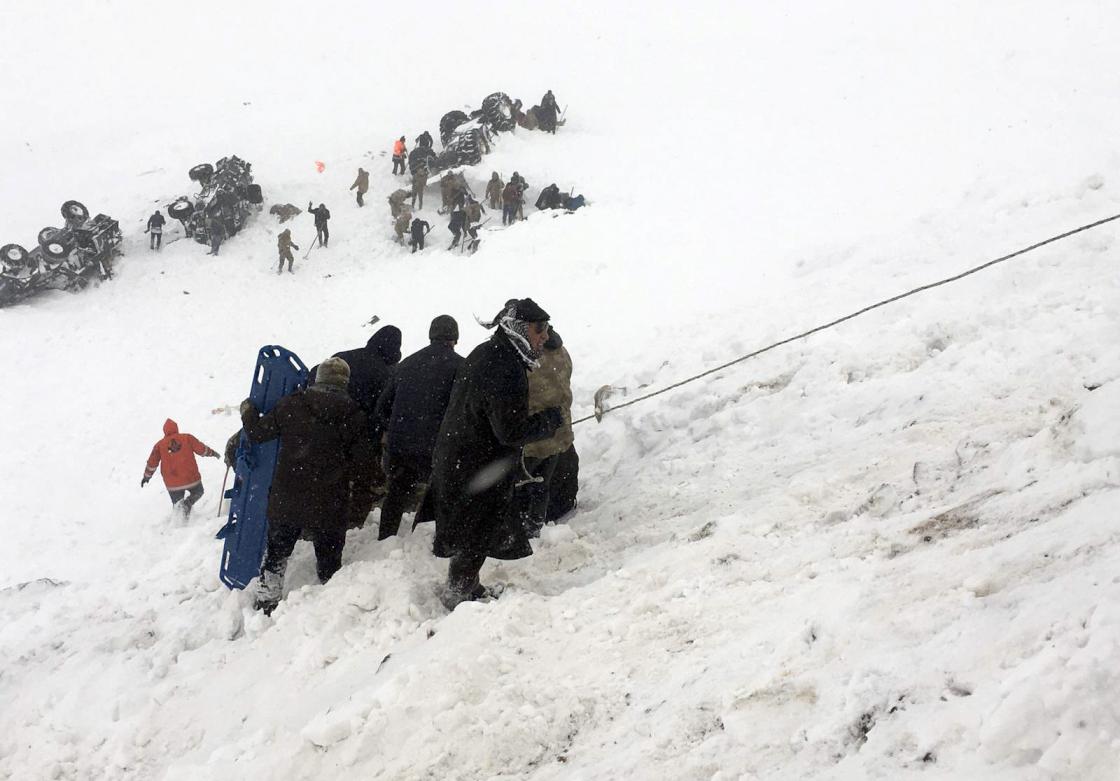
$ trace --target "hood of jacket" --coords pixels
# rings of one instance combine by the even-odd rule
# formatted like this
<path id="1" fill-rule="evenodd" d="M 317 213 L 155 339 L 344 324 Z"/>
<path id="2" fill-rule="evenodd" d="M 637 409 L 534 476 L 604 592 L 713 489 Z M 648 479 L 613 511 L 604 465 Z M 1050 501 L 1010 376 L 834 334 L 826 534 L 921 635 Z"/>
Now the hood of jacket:
<path id="1" fill-rule="evenodd" d="M 168 436 L 179 433 L 179 430 L 176 422 L 169 418 L 168 417 L 163 426 L 163 431 L 165 436 Z"/>
<path id="2" fill-rule="evenodd" d="M 401 349 L 402 335 L 400 329 L 395 326 L 387 325 L 377 331 L 367 342 L 367 349 L 372 351 L 382 359 L 387 366 L 396 365 L 401 359 Z"/>

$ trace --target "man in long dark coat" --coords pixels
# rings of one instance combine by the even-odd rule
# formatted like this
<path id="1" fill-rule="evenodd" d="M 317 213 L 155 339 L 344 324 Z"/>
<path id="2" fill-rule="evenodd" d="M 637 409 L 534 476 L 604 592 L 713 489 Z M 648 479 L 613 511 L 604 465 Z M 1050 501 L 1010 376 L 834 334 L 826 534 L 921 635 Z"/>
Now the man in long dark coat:
<path id="1" fill-rule="evenodd" d="M 449 610 L 462 601 L 487 597 L 491 593 L 479 583 L 479 573 L 486 558 L 517 559 L 533 554 L 526 532 L 513 513 L 511 503 L 513 489 L 521 473 L 521 446 L 551 436 L 565 421 L 559 408 L 549 408 L 531 416 L 528 411 L 528 385 L 526 371 L 536 367 L 540 350 L 549 333 L 547 313 L 530 299 L 512 300 L 489 326 L 499 328 L 490 339 L 474 349 L 459 369 L 434 450 L 431 482 L 426 500 L 437 523 L 433 551 L 439 557 L 450 558 L 447 588 L 441 600 Z"/>
<path id="2" fill-rule="evenodd" d="M 356 527 L 363 524 L 377 498 L 384 495 L 386 479 L 380 465 L 380 445 L 381 429 L 375 413 L 377 401 L 391 375 L 393 368 L 401 359 L 402 333 L 396 326 L 386 325 L 372 335 L 365 346 L 335 353 L 333 357 L 343 359 L 350 368 L 348 387 L 348 394 L 361 408 L 366 415 L 368 424 L 368 435 L 375 454 L 373 463 L 365 476 L 359 478 L 366 483 L 356 489 L 356 494 L 361 500 L 350 503 L 350 525 Z M 315 383 L 318 367 L 314 367 L 308 381 Z"/>
<path id="3" fill-rule="evenodd" d="M 245 433 L 254 444 L 280 439 L 279 455 L 268 499 L 267 516 L 269 521 L 267 552 L 262 568 L 255 606 L 269 615 L 281 599 L 285 566 L 302 532 L 308 532 L 315 550 L 318 576 L 323 584 L 340 568 L 347 528 L 348 504 L 363 499 L 351 493 L 351 483 L 362 485 L 354 476 L 369 473 L 374 457 L 365 414 L 347 392 L 350 371 L 344 360 L 332 357 L 319 364 L 316 382 L 305 390 L 283 397 L 272 411 L 262 417 L 251 401 L 242 402 L 241 415 Z"/>
<path id="4" fill-rule="evenodd" d="M 440 315 L 431 322 L 429 333 L 430 345 L 409 356 L 398 365 L 378 400 L 377 415 L 384 432 L 387 465 L 388 491 L 381 509 L 379 536 L 382 540 L 397 534 L 403 512 L 420 485 L 428 482 L 431 470 L 432 456 L 439 430 L 446 411 L 457 370 L 465 359 L 454 350 L 459 337 L 457 321 L 448 315 Z"/>

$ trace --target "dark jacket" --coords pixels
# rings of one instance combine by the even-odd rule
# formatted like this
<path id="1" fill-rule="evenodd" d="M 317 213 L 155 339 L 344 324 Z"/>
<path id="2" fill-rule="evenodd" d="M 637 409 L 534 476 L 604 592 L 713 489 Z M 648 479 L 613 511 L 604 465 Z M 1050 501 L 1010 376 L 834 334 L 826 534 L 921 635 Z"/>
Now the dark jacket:
<path id="1" fill-rule="evenodd" d="M 416 138 L 416 147 L 425 147 L 431 149 L 433 146 L 433 139 L 431 135 L 428 131 L 425 131 Z"/>
<path id="2" fill-rule="evenodd" d="M 563 203 L 563 199 L 560 193 L 557 185 L 553 183 L 541 191 L 535 204 L 537 209 L 551 209 L 560 208 Z"/>
<path id="3" fill-rule="evenodd" d="M 416 218 L 412 221 L 410 230 L 412 237 L 417 238 L 424 236 L 430 231 L 430 224 L 418 218 Z"/>
<path id="4" fill-rule="evenodd" d="M 157 212 L 150 217 L 147 223 L 147 229 L 161 231 L 166 221 L 162 214 Z"/>
<path id="5" fill-rule="evenodd" d="M 528 411 L 526 367 L 506 335 L 500 331 L 473 350 L 458 370 L 433 454 L 431 481 L 425 503 L 432 502 L 429 511 L 437 523 L 433 550 L 436 556 L 447 557 L 463 552 L 504 559 L 522 558 L 532 553 L 525 530 L 510 510 L 512 491 L 520 473 L 521 445 L 550 436 L 564 420 L 559 410 L 551 409 L 530 416 Z"/>
<path id="6" fill-rule="evenodd" d="M 447 408 L 456 372 L 465 359 L 446 343 L 434 343 L 409 356 L 397 366 L 378 400 L 376 412 L 381 429 L 387 433 L 390 458 L 396 455 L 417 456 L 426 461 L 430 461 L 440 426 Z"/>
<path id="7" fill-rule="evenodd" d="M 325 226 L 330 218 L 330 211 L 324 206 L 313 208 L 309 208 L 309 212 L 314 215 L 314 223 L 316 227 L 320 227 Z"/>
<path id="8" fill-rule="evenodd" d="M 342 358 L 350 366 L 349 395 L 367 415 L 371 437 L 380 437 L 380 431 L 375 413 L 377 401 L 389 378 L 393 367 L 400 361 L 401 331 L 396 327 L 388 324 L 373 334 L 365 347 L 335 353 L 334 357 Z M 316 381 L 317 365 L 308 377 L 311 384 Z"/>
<path id="9" fill-rule="evenodd" d="M 270 413 L 260 418 L 254 409 L 247 409 L 242 419 L 245 432 L 255 444 L 279 438 L 279 456 L 269 495 L 267 515 L 270 522 L 313 530 L 326 529 L 344 530 L 347 525 L 349 502 L 369 499 L 360 495 L 370 483 L 368 476 L 374 465 L 374 452 L 368 436 L 366 418 L 360 407 L 343 391 L 323 386 L 313 386 L 282 398 Z M 355 483 L 351 497 L 351 481 Z"/>

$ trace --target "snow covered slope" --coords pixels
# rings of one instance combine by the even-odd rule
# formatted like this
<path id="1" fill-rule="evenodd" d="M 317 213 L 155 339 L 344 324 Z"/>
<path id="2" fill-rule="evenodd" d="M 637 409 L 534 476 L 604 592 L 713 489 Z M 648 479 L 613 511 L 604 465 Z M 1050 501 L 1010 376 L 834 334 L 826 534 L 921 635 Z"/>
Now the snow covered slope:
<path id="1" fill-rule="evenodd" d="M 0 429 L 0 775 L 14 779 L 379 778 L 383 779 L 1116 778 L 1120 771 L 1120 367 L 1116 228 L 1107 226 L 860 319 L 577 429 L 582 464 L 580 510 L 567 526 L 548 527 L 533 558 L 487 565 L 483 577 L 512 584 L 499 602 L 444 612 L 434 594 L 445 565 L 429 555 L 431 530 L 379 544 L 373 526 L 350 534 L 342 570 L 325 588 L 316 584 L 311 551 L 297 547 L 283 605 L 267 620 L 217 582 L 220 466 L 201 463 L 208 493 L 187 525 L 173 523 L 160 487 L 137 488 L 144 460 L 167 415 L 215 448 L 238 426 L 226 407 L 243 399 L 257 347 L 280 342 L 310 362 L 364 342 L 372 314 L 403 329 L 406 353 L 423 345 L 430 318 L 445 311 L 460 320 L 463 353 L 487 335 L 471 324 L 512 296 L 531 295 L 550 311 L 574 358 L 577 415 L 608 382 L 632 397 L 869 303 L 1120 210 L 1114 42 L 1120 12 L 1101 3 L 943 3 L 925 10 L 886 2 L 757 7 L 705 3 L 536 7 L 434 6 L 423 36 L 391 10 L 356 4 L 196 3 L 172 12 L 141 3 L 12 3 L 1 7 L 0 103 L 11 118 L 0 131 L 0 241 L 30 243 L 68 197 L 120 219 L 127 244 L 114 281 L 78 295 L 52 294 L 0 312 L 0 359 L 8 367 Z M 423 256 L 393 245 L 384 197 L 398 186 L 383 151 L 499 88 L 532 104 L 549 87 L 570 110 L 561 133 L 505 136 L 471 178 L 519 170 L 533 185 L 575 186 L 593 205 L 568 217 L 535 214 L 511 230 L 488 232 L 474 257 L 448 253 L 441 219 Z M 264 213 L 213 257 L 171 232 L 161 254 L 149 253 L 141 230 L 148 213 L 189 190 L 186 169 L 233 152 L 251 161 L 268 203 L 325 201 L 333 213 L 331 247 L 275 276 L 275 221 Z M 373 172 L 365 210 L 346 191 L 359 164 Z M 292 230 L 301 245 L 314 234 L 305 214 Z"/>

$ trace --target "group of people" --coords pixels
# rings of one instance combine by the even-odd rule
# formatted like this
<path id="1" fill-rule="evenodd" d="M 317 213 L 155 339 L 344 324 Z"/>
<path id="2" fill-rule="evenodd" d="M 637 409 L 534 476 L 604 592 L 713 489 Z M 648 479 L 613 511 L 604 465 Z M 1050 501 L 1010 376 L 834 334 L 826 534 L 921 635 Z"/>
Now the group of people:
<path id="1" fill-rule="evenodd" d="M 376 502 L 381 501 L 379 540 L 398 535 L 404 512 L 416 507 L 415 523 L 435 522 L 434 554 L 449 559 L 447 583 L 440 600 L 450 610 L 463 601 L 495 597 L 495 591 L 480 584 L 479 574 L 486 558 L 515 559 L 533 554 L 528 540 L 575 507 L 578 467 L 571 422 L 571 358 L 544 310 L 531 299 L 510 299 L 491 321 L 482 324 L 495 333 L 464 357 L 458 354 L 459 324 L 447 314 L 431 320 L 428 346 L 401 360 L 401 331 L 393 325 L 380 328 L 363 347 L 337 353 L 313 368 L 307 387 L 285 397 L 263 416 L 248 399 L 240 405 L 242 428 L 227 441 L 226 460 L 232 466 L 242 434 L 253 444 L 279 439 L 279 454 L 268 501 L 268 544 L 256 596 L 256 608 L 270 614 L 281 599 L 286 562 L 301 535 L 314 545 L 319 579 L 324 583 L 340 568 L 347 529 L 363 525 Z M 171 498 L 186 510 L 203 494 L 194 455 L 218 456 L 189 434 L 181 435 L 170 419 L 148 462 L 142 486 L 160 463 Z"/>

